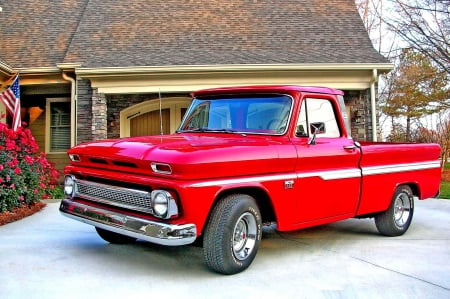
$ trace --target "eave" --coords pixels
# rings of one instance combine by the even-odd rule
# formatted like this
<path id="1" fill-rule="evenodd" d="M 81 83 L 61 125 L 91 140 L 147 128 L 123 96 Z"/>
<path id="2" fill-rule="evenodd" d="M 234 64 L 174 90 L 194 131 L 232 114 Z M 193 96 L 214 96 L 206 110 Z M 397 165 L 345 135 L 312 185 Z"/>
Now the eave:
<path id="1" fill-rule="evenodd" d="M 319 64 L 255 64 L 233 65 L 182 65 L 160 66 L 126 67 L 85 68 L 81 67 L 76 69 L 76 74 L 81 77 L 112 76 L 121 76 L 129 74 L 171 73 L 190 73 L 205 72 L 250 71 L 277 71 L 300 70 L 370 70 L 377 69 L 381 73 L 387 73 L 393 68 L 393 64 L 389 63 L 375 64 Z"/>
<path id="2" fill-rule="evenodd" d="M 230 86 L 277 84 L 310 85 L 316 85 L 348 90 L 361 90 L 369 88 L 373 80 L 373 70 L 380 74 L 389 72 L 394 66 L 389 63 L 382 64 L 284 64 L 230 65 L 195 65 L 173 66 L 121 67 L 97 68 L 75 68 L 76 77 L 90 80 L 93 88 L 97 88 L 99 93 L 111 94 L 130 93 L 185 92 L 206 88 Z"/>

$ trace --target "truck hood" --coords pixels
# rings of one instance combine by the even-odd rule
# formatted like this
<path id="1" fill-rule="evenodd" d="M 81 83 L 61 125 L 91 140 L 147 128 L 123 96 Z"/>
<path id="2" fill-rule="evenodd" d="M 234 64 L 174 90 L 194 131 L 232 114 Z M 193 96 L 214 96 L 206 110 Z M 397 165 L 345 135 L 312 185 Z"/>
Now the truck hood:
<path id="1" fill-rule="evenodd" d="M 295 148 L 290 144 L 280 142 L 280 136 L 276 141 L 266 136 L 255 136 L 229 135 L 221 134 L 217 136 L 186 134 L 172 135 L 136 137 L 121 139 L 99 141 L 81 144 L 69 150 L 68 154 L 77 154 L 80 158 L 81 162 L 71 162 L 72 165 L 84 166 L 153 175 L 177 177 L 179 179 L 191 179 L 238 176 L 292 171 L 294 168 L 296 155 Z M 172 168 L 172 174 L 159 174 L 152 171 L 150 166 L 152 162 L 167 164 Z"/>

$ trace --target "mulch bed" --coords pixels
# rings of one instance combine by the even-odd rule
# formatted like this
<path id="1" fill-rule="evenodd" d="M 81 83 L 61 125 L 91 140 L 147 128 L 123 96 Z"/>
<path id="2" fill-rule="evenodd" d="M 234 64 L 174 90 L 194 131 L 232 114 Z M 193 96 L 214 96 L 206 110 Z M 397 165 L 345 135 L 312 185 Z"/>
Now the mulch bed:
<path id="1" fill-rule="evenodd" d="M 31 215 L 39 211 L 44 208 L 46 204 L 42 202 L 37 202 L 30 206 L 26 205 L 15 209 L 11 212 L 7 211 L 7 212 L 0 213 L 0 226 L 8 223 L 16 221 Z"/>

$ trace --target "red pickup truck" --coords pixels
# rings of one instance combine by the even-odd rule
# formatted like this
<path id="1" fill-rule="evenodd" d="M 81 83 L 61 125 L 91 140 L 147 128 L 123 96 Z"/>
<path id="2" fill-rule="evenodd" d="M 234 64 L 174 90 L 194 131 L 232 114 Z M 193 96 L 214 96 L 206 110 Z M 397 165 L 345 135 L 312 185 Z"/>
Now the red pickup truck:
<path id="1" fill-rule="evenodd" d="M 178 130 L 172 135 L 148 136 L 90 142 L 78 145 L 68 151 L 71 162 L 65 169 L 65 198 L 59 207 L 62 214 L 94 226 L 100 237 L 111 243 L 127 243 L 140 239 L 163 245 L 184 245 L 199 241 L 203 246 L 205 262 L 210 269 L 223 274 L 232 274 L 244 271 L 252 262 L 260 245 L 262 224 L 275 224 L 279 231 L 296 230 L 354 217 L 373 217 L 378 231 L 386 236 L 399 236 L 406 232 L 412 220 L 414 208 L 414 198 L 425 199 L 437 195 L 440 183 L 440 147 L 435 144 L 407 144 L 356 142 L 349 135 L 342 91 L 328 88 L 289 86 L 253 86 L 202 90 L 192 93 L 193 100 Z"/>

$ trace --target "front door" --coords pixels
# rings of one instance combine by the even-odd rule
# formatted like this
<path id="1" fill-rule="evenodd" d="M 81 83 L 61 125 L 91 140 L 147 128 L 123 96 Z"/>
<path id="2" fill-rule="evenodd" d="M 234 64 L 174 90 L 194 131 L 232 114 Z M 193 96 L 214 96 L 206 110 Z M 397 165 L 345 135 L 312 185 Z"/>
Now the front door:
<path id="1" fill-rule="evenodd" d="M 298 159 L 296 167 L 297 178 L 296 182 L 298 210 L 297 217 L 297 223 L 307 223 L 314 222 L 318 224 L 351 216 L 356 212 L 359 196 L 361 177 L 359 166 L 360 151 L 354 144 L 353 140 L 349 139 L 339 128 L 345 125 L 339 122 L 340 118 L 336 117 L 336 112 L 338 108 L 333 105 L 334 101 L 323 96 L 319 98 L 315 95 L 309 95 L 303 99 L 300 113 L 297 121 L 296 134 L 293 141 L 297 151 Z"/>

